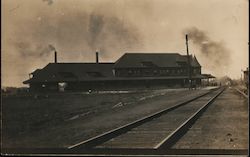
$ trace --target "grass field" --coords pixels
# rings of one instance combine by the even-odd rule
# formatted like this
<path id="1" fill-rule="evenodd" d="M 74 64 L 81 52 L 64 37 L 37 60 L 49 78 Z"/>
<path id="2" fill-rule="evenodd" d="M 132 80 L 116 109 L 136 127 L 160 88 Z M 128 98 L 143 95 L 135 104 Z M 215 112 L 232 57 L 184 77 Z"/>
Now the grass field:
<path id="1" fill-rule="evenodd" d="M 87 138 L 104 131 L 136 119 L 158 110 L 164 108 L 164 103 L 168 102 L 170 104 L 176 102 L 176 96 L 177 94 L 182 98 L 188 97 L 200 93 L 200 90 L 189 92 L 185 89 L 178 89 L 172 90 L 171 89 L 161 90 L 135 91 L 121 93 L 117 92 L 93 93 L 89 94 L 85 93 L 68 93 L 26 96 L 2 96 L 2 133 L 3 147 L 64 147 L 73 144 L 82 139 Z M 154 106 L 152 102 L 156 102 Z"/>

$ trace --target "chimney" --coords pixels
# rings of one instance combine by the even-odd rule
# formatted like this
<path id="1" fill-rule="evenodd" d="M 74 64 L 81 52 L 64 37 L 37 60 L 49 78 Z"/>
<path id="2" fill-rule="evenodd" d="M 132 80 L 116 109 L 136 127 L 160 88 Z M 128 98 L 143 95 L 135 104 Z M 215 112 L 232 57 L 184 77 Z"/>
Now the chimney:
<path id="1" fill-rule="evenodd" d="M 98 59 L 99 55 L 98 57 L 98 52 L 96 52 L 96 63 L 99 63 L 99 57 Z"/>
<path id="2" fill-rule="evenodd" d="M 57 52 L 55 50 L 54 55 L 54 62 L 57 63 Z"/>
<path id="3" fill-rule="evenodd" d="M 188 34 L 186 34 L 186 41 L 187 55 L 188 69 L 188 73 L 189 85 L 189 89 L 191 89 L 192 83 L 191 73 L 192 74 L 191 70 L 192 72 L 191 67 L 189 54 L 188 43 Z"/>

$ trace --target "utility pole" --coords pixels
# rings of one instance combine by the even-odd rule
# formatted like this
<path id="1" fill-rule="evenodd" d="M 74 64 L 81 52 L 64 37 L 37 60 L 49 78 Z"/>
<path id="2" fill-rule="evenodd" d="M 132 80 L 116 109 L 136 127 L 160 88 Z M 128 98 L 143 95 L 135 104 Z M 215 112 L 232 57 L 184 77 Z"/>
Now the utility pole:
<path id="1" fill-rule="evenodd" d="M 242 73 L 243 74 L 244 74 L 244 70 L 241 69 L 241 73 L 240 82 L 243 83 Z"/>
<path id="2" fill-rule="evenodd" d="M 188 68 L 188 75 L 189 89 L 191 89 L 192 85 L 191 71 L 191 67 L 189 54 L 188 43 L 188 36 L 186 33 L 186 40 L 187 54 Z"/>

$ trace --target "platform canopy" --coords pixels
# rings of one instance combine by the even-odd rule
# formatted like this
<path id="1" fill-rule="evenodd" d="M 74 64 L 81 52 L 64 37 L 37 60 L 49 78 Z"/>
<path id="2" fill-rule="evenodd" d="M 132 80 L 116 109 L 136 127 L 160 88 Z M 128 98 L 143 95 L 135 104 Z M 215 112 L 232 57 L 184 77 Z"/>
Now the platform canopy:
<path id="1" fill-rule="evenodd" d="M 216 78 L 216 77 L 210 74 L 200 74 L 202 75 L 202 79 L 205 79 Z"/>

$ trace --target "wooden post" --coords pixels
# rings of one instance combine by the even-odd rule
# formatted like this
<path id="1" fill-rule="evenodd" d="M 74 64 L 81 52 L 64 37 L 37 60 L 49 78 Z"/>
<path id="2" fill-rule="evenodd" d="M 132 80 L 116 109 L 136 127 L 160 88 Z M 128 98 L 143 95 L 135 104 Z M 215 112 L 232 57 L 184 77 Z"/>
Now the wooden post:
<path id="1" fill-rule="evenodd" d="M 189 55 L 188 42 L 188 36 L 186 33 L 186 42 L 187 54 L 188 68 L 188 75 L 189 89 L 191 89 L 192 85 L 191 72 L 190 58 Z"/>

